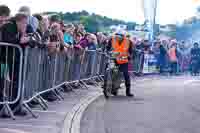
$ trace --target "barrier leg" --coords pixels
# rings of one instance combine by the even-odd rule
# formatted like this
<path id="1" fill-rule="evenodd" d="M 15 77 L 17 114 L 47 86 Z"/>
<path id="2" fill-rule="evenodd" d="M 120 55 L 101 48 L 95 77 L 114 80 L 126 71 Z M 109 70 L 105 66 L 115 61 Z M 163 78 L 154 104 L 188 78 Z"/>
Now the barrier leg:
<path id="1" fill-rule="evenodd" d="M 9 105 L 7 104 L 5 104 L 5 108 L 6 108 L 11 118 L 14 120 L 16 119 Z"/>
<path id="2" fill-rule="evenodd" d="M 5 111 L 3 110 L 5 110 L 5 106 L 3 105 L 1 106 L 3 106 L 1 110 L 0 111 L 0 116 L 2 116 Z"/>
<path id="3" fill-rule="evenodd" d="M 80 80 L 78 83 L 81 89 L 84 89 L 85 87 L 81 82 Z"/>
<path id="4" fill-rule="evenodd" d="M 32 116 L 32 117 L 37 118 L 39 117 L 35 114 L 34 113 L 30 107 L 29 107 L 27 103 L 23 103 L 23 105 L 26 109 Z"/>
<path id="5" fill-rule="evenodd" d="M 47 101 L 45 100 L 39 95 L 38 97 L 42 103 L 45 107 L 47 110 L 48 108 Z"/>
<path id="6" fill-rule="evenodd" d="M 59 90 L 64 93 L 65 92 L 63 87 L 59 87 L 61 88 Z"/>
<path id="7" fill-rule="evenodd" d="M 80 83 L 87 89 L 89 89 L 86 83 L 85 82 L 80 80 Z"/>
<path id="8" fill-rule="evenodd" d="M 97 84 L 98 83 L 101 82 L 100 76 L 97 76 L 96 79 Z"/>
<path id="9" fill-rule="evenodd" d="M 40 98 L 37 97 L 35 98 L 43 110 L 47 110 L 47 108 L 43 103 Z"/>
<path id="10" fill-rule="evenodd" d="M 72 91 L 73 92 L 74 91 L 72 86 L 70 84 L 66 84 L 66 86 L 68 86 L 71 92 Z"/>
<path id="11" fill-rule="evenodd" d="M 53 94 L 59 99 L 60 102 L 62 99 L 57 93 L 55 90 L 52 90 Z"/>
<path id="12" fill-rule="evenodd" d="M 100 75 L 98 76 L 100 80 L 100 82 L 103 82 L 104 81 L 102 77 Z"/>
<path id="13" fill-rule="evenodd" d="M 101 76 L 97 76 L 97 78 L 98 82 L 102 82 L 101 78 L 99 77 Z"/>
<path id="14" fill-rule="evenodd" d="M 3 103 L 2 107 L 3 106 L 0 112 L 0 116 L 4 117 L 5 115 L 6 117 L 9 116 L 8 110 L 7 110 L 5 105 Z"/>
<path id="15" fill-rule="evenodd" d="M 93 83 L 94 81 L 94 86 L 96 86 L 97 88 L 98 84 L 96 81 L 96 78 L 94 77 L 92 78 L 91 79 Z"/>
<path id="16" fill-rule="evenodd" d="M 103 76 L 98 76 L 101 78 L 102 82 L 104 82 L 104 80 Z"/>
<path id="17" fill-rule="evenodd" d="M 59 95 L 62 100 L 64 100 L 64 95 L 63 97 L 61 90 L 60 92 L 60 88 L 56 88 L 58 89 L 55 89 L 56 93 Z"/>
<path id="18" fill-rule="evenodd" d="M 68 84 L 70 83 L 66 83 L 61 87 L 64 94 L 65 93 L 71 91 L 72 91 Z"/>

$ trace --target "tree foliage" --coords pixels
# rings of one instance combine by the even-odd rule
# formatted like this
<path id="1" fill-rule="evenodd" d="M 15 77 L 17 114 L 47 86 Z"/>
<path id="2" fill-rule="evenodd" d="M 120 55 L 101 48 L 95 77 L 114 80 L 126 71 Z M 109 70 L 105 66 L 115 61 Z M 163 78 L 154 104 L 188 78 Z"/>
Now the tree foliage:
<path id="1" fill-rule="evenodd" d="M 127 22 L 120 20 L 108 18 L 109 17 L 99 15 L 92 13 L 94 14 L 89 14 L 87 11 L 83 10 L 84 11 L 76 12 L 71 12 L 73 13 L 68 12 L 64 13 L 60 12 L 61 13 L 51 12 L 46 12 L 44 13 L 48 15 L 52 14 L 56 14 L 59 15 L 62 20 L 66 23 L 71 22 L 76 23 L 80 23 L 84 24 L 85 27 L 88 32 L 95 32 L 107 29 L 112 25 L 116 25 L 121 24 L 127 25 L 129 31 L 130 30 L 134 30 L 136 23 L 134 22 Z"/>

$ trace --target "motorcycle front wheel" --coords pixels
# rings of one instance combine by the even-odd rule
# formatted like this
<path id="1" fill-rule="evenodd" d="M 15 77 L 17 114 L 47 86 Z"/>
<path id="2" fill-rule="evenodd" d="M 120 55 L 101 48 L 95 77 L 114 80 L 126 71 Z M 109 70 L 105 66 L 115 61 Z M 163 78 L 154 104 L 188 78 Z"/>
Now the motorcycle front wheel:
<path id="1" fill-rule="evenodd" d="M 107 70 L 105 75 L 105 79 L 104 82 L 107 82 L 103 84 L 105 84 L 104 89 L 103 93 L 104 91 L 104 96 L 107 100 L 112 94 L 112 72 L 109 70 Z"/>

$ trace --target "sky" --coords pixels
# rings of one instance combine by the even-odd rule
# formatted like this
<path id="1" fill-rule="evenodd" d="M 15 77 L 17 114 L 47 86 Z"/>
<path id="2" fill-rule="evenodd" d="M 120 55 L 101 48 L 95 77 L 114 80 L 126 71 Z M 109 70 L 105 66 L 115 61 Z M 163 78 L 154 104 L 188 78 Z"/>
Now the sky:
<path id="1" fill-rule="evenodd" d="M 92 13 L 94 12 L 95 13 L 113 18 L 121 19 L 127 21 L 134 21 L 138 23 L 142 23 L 145 19 L 144 14 L 144 7 L 142 3 L 143 0 L 125 0 L 121 1 L 117 0 L 0 0 L 0 4 L 4 4 L 8 5 L 12 12 L 12 14 L 15 14 L 18 10 L 20 6 L 22 6 L 26 5 L 30 7 L 31 7 L 32 13 L 36 13 L 46 11 L 55 11 L 70 12 L 77 11 L 86 10 Z M 157 22 L 161 24 L 167 24 L 180 22 L 184 19 L 195 15 L 195 9 L 199 4 L 200 6 L 200 2 L 193 3 L 199 0 L 158 0 L 157 17 Z M 148 1 L 152 1 L 150 0 L 145 0 Z"/>

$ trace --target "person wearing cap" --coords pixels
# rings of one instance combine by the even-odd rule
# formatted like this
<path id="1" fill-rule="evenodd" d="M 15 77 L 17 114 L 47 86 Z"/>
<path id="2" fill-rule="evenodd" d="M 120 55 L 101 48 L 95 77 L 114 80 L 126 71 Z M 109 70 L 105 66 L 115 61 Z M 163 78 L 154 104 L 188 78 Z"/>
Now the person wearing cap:
<path id="1" fill-rule="evenodd" d="M 29 38 L 27 35 L 27 31 L 28 19 L 27 15 L 23 13 L 19 13 L 15 15 L 15 17 L 8 23 L 3 25 L 1 29 L 2 37 L 2 42 L 4 42 L 18 45 L 24 49 L 30 39 Z M 13 76 L 13 86 L 12 90 L 13 94 L 13 97 L 16 97 L 19 88 L 18 87 L 19 68 L 20 66 L 20 54 L 18 50 L 17 49 L 15 53 L 13 53 L 12 49 L 9 49 L 8 47 L 8 53 L 4 52 L 7 50 L 2 50 L 1 53 L 2 56 L 7 54 L 8 59 L 7 60 L 8 67 L 10 72 L 12 72 L 13 62 L 13 57 L 15 57 L 14 67 L 14 71 L 13 75 L 10 75 L 8 76 L 11 77 Z M 19 108 L 16 112 L 16 114 L 24 115 L 27 113 L 21 108 Z M 14 109 L 19 106 L 20 99 L 17 103 L 11 106 L 11 109 L 15 110 Z"/>
<path id="2" fill-rule="evenodd" d="M 133 46 L 131 41 L 126 37 L 126 33 L 122 31 L 117 31 L 119 32 L 115 33 L 109 41 L 107 48 L 107 51 L 111 51 L 118 52 L 120 53 L 116 60 L 116 63 L 119 67 L 119 69 L 123 74 L 125 80 L 126 92 L 126 96 L 131 97 L 135 96 L 132 94 L 131 93 L 131 87 L 130 78 L 129 74 L 128 69 L 129 58 L 132 53 L 132 46 Z M 112 91 L 113 95 L 117 95 L 117 91 L 113 92 Z M 103 87 L 105 88 L 106 84 L 106 80 Z"/>
<path id="3" fill-rule="evenodd" d="M 23 13 L 27 15 L 28 19 L 28 26 L 30 26 L 29 29 L 30 27 L 29 31 L 30 29 L 29 33 L 33 33 L 36 32 L 37 28 L 38 30 L 39 23 L 38 19 L 35 17 L 31 15 L 31 11 L 29 7 L 27 6 L 22 6 L 21 8 L 20 6 L 19 13 Z"/>

